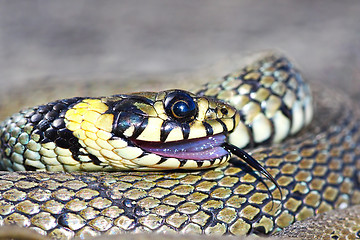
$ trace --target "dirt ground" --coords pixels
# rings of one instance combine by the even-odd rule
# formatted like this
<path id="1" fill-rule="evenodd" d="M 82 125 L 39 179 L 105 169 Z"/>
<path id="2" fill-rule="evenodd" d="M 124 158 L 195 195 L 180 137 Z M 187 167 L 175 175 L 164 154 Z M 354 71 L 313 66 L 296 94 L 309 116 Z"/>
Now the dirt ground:
<path id="1" fill-rule="evenodd" d="M 249 0 L 170 1 L 152 0 L 123 1 L 111 0 L 97 1 L 93 0 L 63 1 L 29 0 L 0 1 L 0 78 L 2 90 L 16 86 L 25 88 L 27 83 L 43 77 L 73 78 L 114 77 L 129 73 L 153 73 L 190 71 L 203 68 L 225 59 L 235 59 L 241 55 L 267 49 L 279 49 L 295 60 L 309 80 L 321 80 L 337 88 L 341 88 L 359 98 L 360 78 L 360 1 L 337 0 L 317 1 L 310 0 L 294 1 L 277 0 L 257 2 Z"/>

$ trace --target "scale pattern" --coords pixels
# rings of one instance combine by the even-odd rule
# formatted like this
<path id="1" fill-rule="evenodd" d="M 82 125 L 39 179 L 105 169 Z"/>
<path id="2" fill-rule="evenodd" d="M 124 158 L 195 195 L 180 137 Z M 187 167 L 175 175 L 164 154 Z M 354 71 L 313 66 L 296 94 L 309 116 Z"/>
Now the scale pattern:
<path id="1" fill-rule="evenodd" d="M 259 161 L 276 180 L 281 187 L 282 199 L 279 190 L 270 182 L 248 167 L 240 159 L 232 158 L 230 162 L 211 170 L 200 171 L 83 173 L 14 172 L 0 172 L 0 225 L 15 225 L 33 229 L 41 234 L 57 239 L 69 239 L 75 236 L 81 237 L 128 232 L 170 232 L 243 235 L 252 233 L 269 234 L 282 229 L 296 221 L 305 219 L 319 213 L 360 203 L 359 179 L 360 161 L 360 119 L 358 109 L 352 106 L 349 100 L 333 91 L 327 91 L 320 87 L 315 92 L 318 113 L 306 132 L 294 137 L 279 145 L 257 149 L 252 152 L 252 156 Z M 330 121 L 332 126 L 327 126 Z"/>
<path id="2" fill-rule="evenodd" d="M 283 196 L 281 201 L 279 192 L 271 182 L 262 179 L 236 159 L 218 168 L 209 171 L 187 172 L 169 172 L 165 173 L 153 172 L 81 173 L 32 173 L 28 172 L 10 173 L 1 173 L 0 188 L 1 193 L 0 208 L 1 221 L 2 225 L 13 224 L 34 229 L 42 234 L 48 234 L 55 238 L 68 239 L 74 236 L 95 236 L 103 233 L 110 234 L 125 232 L 141 232 L 145 231 L 198 233 L 209 234 L 227 234 L 241 235 L 251 233 L 271 233 L 287 226 L 292 223 L 332 209 L 360 203 L 360 194 L 358 190 L 358 177 L 360 153 L 359 144 L 360 140 L 359 123 L 351 111 L 343 111 L 343 116 L 337 119 L 338 127 L 330 129 L 327 134 L 320 134 L 310 140 L 297 139 L 289 141 L 282 146 L 292 150 L 286 152 L 282 151 L 282 147 L 256 151 L 252 155 L 264 164 L 282 188 Z"/>
<path id="3" fill-rule="evenodd" d="M 197 91 L 197 95 L 211 96 L 229 103 L 239 111 L 241 121 L 229 138 L 229 142 L 241 148 L 268 144 L 273 142 L 277 143 L 282 141 L 290 135 L 295 134 L 309 124 L 313 116 L 313 105 L 311 93 L 308 85 L 304 80 L 299 72 L 287 58 L 274 55 L 269 55 L 248 65 L 239 71 L 226 75 L 220 82 L 208 83 Z"/>

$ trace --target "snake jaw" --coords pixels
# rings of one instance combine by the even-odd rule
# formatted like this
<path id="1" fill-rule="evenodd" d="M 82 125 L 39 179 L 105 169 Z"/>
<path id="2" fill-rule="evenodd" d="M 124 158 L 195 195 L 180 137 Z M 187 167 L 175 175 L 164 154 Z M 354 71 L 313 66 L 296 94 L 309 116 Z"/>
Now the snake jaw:
<path id="1" fill-rule="evenodd" d="M 125 157 L 141 168 L 158 169 L 197 169 L 215 167 L 229 160 L 231 155 L 229 151 L 222 146 L 226 140 L 229 133 L 233 131 L 238 124 L 240 119 L 239 114 L 235 108 L 222 101 L 202 96 L 200 97 L 186 91 L 173 89 L 157 93 L 152 92 L 142 93 L 136 93 L 131 95 L 119 96 L 122 99 L 115 98 L 110 109 L 114 116 L 113 127 L 112 126 L 113 139 L 120 138 L 127 142 L 129 147 L 140 154 L 130 154 L 124 153 Z"/>

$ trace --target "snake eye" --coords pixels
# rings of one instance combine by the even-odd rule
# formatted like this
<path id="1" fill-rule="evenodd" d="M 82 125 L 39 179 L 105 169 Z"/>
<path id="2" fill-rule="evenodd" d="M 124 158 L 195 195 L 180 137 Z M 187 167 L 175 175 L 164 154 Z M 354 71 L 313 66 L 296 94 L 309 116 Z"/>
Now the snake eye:
<path id="1" fill-rule="evenodd" d="M 180 91 L 175 91 L 168 94 L 165 99 L 165 112 L 174 118 L 181 121 L 186 121 L 194 118 L 197 112 L 197 107 L 195 102 L 191 96 L 188 93 Z"/>

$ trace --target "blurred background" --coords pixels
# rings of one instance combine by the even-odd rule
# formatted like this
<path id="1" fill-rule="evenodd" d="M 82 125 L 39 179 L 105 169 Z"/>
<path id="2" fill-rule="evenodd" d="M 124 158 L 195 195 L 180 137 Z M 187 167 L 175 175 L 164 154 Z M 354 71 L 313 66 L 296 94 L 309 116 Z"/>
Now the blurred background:
<path id="1" fill-rule="evenodd" d="M 24 83 L 47 77 L 66 78 L 108 78 L 120 76 L 126 73 L 150 74 L 168 72 L 189 72 L 210 66 L 223 60 L 236 59 L 240 56 L 266 49 L 278 49 L 295 60 L 309 80 L 325 81 L 336 88 L 343 89 L 359 98 L 360 82 L 360 1 L 337 0 L 316 1 L 312 0 L 292 1 L 277 0 L 257 2 L 249 0 L 234 0 L 220 1 L 216 0 L 200 1 L 185 0 L 177 1 L 145 0 L 105 0 L 101 1 L 89 0 L 65 1 L 29 0 L 2 0 L 0 4 L 0 88 L 25 87 Z"/>

